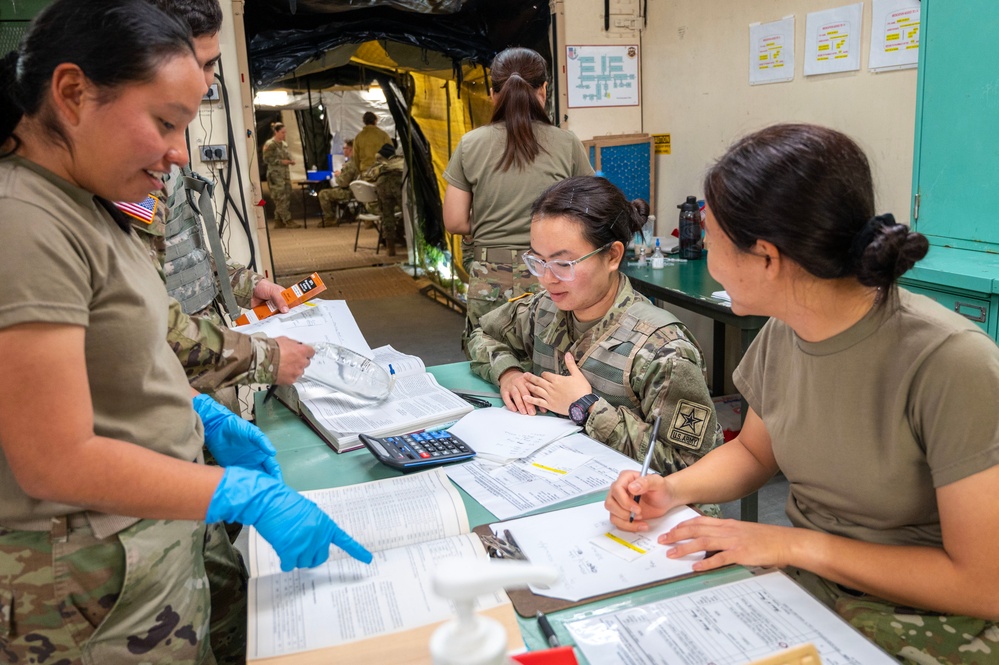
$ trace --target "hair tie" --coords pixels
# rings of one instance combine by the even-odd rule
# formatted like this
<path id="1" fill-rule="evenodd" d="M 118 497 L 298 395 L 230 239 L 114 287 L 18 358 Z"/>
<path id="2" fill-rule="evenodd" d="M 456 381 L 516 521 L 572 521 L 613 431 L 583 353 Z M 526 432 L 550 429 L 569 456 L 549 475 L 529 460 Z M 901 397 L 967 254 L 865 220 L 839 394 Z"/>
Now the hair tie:
<path id="1" fill-rule="evenodd" d="M 859 263 L 866 249 L 874 240 L 882 228 L 897 225 L 894 216 L 890 212 L 885 214 L 877 215 L 868 220 L 855 236 L 851 244 L 850 255 L 855 262 Z"/>

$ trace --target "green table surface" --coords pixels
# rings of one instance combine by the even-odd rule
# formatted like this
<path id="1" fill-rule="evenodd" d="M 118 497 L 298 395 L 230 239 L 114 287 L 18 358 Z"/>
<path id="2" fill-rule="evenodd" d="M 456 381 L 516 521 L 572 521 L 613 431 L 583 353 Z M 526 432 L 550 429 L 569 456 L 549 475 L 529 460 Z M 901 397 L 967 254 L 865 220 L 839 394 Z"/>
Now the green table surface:
<path id="1" fill-rule="evenodd" d="M 302 420 L 276 399 L 263 403 L 264 391 L 259 391 L 255 397 L 257 423 L 275 445 L 286 482 L 292 487 L 301 491 L 350 485 L 397 476 L 402 473 L 380 463 L 365 449 L 338 454 L 326 445 Z M 751 573 L 743 567 L 730 567 L 721 570 L 557 612 L 548 616 L 563 645 L 572 643 L 564 623 L 593 615 L 643 604 L 748 577 Z M 428 367 L 441 385 L 453 390 L 497 391 L 496 387 L 472 374 L 467 362 Z M 531 650 L 548 648 L 536 621 L 517 616 L 525 646 Z M 493 523 L 499 520 L 458 487 L 468 514 L 470 526 Z M 605 491 L 558 504 L 557 509 L 603 500 Z M 490 398 L 490 402 L 497 406 L 503 405 L 499 398 Z M 576 651 L 581 664 L 588 662 Z"/>

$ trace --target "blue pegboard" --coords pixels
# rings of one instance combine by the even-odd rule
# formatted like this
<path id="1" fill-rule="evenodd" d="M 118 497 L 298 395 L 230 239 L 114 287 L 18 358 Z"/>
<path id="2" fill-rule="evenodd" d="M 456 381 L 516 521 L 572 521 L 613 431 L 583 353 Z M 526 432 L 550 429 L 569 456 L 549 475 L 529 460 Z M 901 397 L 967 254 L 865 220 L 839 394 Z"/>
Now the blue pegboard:
<path id="1" fill-rule="evenodd" d="M 651 203 L 651 176 L 650 167 L 652 146 L 648 141 L 637 144 L 614 146 L 602 146 L 600 150 L 600 169 L 605 177 L 622 190 L 629 200 L 640 198 Z M 595 148 L 591 147 L 591 164 L 596 160 L 593 154 Z"/>

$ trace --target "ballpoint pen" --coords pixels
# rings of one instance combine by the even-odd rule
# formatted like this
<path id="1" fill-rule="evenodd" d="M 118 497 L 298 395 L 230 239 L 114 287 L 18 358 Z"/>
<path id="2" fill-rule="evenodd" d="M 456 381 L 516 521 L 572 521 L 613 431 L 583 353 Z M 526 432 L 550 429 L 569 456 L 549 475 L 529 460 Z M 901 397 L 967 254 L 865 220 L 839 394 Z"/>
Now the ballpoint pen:
<path id="1" fill-rule="evenodd" d="M 640 476 L 644 477 L 648 474 L 655 446 L 660 425 L 660 416 L 657 416 L 653 426 L 647 450 L 641 471 Z M 633 511 L 629 514 L 629 523 L 633 523 L 635 515 Z M 636 503 L 639 503 L 641 497 L 635 494 L 634 498 Z"/>
<path id="2" fill-rule="evenodd" d="M 547 618 L 543 612 L 537 611 L 536 616 L 540 629 L 550 648 L 556 648 L 560 646 L 559 640 L 555 632 Z"/>
<path id="3" fill-rule="evenodd" d="M 488 408 L 492 406 L 492 404 L 486 400 L 458 391 L 453 391 L 454 394 L 476 407 L 483 408 Z"/>

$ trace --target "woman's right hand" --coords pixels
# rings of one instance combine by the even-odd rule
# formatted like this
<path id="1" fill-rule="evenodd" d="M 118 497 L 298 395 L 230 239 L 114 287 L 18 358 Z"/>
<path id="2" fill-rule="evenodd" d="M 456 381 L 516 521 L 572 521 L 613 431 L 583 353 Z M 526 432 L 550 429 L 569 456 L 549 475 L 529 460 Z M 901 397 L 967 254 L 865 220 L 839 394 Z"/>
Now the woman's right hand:
<path id="1" fill-rule="evenodd" d="M 632 470 L 625 470 L 611 486 L 605 500 L 605 506 L 609 512 L 611 523 L 616 527 L 625 531 L 647 531 L 649 527 L 646 521 L 663 515 L 677 504 L 666 482 L 666 478 L 655 473 L 642 477 L 639 472 Z M 636 503 L 635 496 L 641 496 L 641 501 Z M 633 512 L 635 521 L 630 521 L 630 517 Z"/>
<path id="2" fill-rule="evenodd" d="M 511 368 L 503 373 L 499 380 L 500 393 L 504 403 L 509 410 L 518 412 L 527 415 L 536 415 L 536 408 L 524 400 L 524 396 L 530 395 L 530 388 L 523 371 L 515 368 Z"/>

